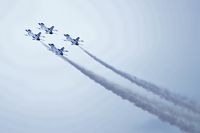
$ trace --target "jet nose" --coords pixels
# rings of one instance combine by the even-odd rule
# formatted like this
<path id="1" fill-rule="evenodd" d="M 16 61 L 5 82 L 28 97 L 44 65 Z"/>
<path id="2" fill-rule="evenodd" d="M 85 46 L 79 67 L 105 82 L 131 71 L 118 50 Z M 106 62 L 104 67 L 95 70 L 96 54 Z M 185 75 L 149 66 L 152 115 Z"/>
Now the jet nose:
<path id="1" fill-rule="evenodd" d="M 40 25 L 44 25 L 44 23 L 37 23 Z"/>
<path id="2" fill-rule="evenodd" d="M 49 46 L 54 46 L 54 44 L 49 44 Z"/>

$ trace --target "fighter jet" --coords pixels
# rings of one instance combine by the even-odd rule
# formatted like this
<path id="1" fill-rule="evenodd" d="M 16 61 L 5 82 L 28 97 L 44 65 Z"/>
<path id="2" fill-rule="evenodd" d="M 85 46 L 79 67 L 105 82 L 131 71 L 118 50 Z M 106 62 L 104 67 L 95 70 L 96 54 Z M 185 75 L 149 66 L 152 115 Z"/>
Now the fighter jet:
<path id="1" fill-rule="evenodd" d="M 70 45 L 80 45 L 79 41 L 80 42 L 83 42 L 83 40 L 80 40 L 80 37 L 78 37 L 75 39 L 73 39 L 69 34 L 65 34 L 63 35 L 67 38 L 63 41 L 69 41 L 73 44 Z"/>
<path id="2" fill-rule="evenodd" d="M 57 55 L 64 55 L 64 52 L 69 52 L 66 50 L 64 50 L 64 47 L 60 48 L 61 49 L 56 48 L 54 44 L 49 44 L 50 48 L 48 49 Z"/>
<path id="3" fill-rule="evenodd" d="M 45 34 L 54 34 L 53 31 L 57 31 L 58 30 L 54 30 L 54 26 L 49 27 L 51 28 L 46 27 L 44 23 L 38 23 L 40 27 L 39 29 L 43 30 L 47 33 Z"/>
<path id="4" fill-rule="evenodd" d="M 41 39 L 40 40 L 41 34 L 41 32 L 37 33 L 39 34 L 34 34 L 30 29 L 26 29 L 27 34 L 24 35 L 32 37 L 33 40 L 37 40 L 40 41 Z"/>

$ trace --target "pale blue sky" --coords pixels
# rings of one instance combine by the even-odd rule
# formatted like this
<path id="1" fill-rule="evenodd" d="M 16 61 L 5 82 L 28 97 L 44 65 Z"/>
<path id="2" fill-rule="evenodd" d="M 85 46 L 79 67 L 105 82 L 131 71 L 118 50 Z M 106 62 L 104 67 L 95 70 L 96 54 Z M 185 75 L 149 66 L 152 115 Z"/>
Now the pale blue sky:
<path id="1" fill-rule="evenodd" d="M 167 88 L 172 91 L 188 97 L 198 102 L 200 94 L 199 86 L 200 66 L 200 44 L 200 23 L 199 8 L 200 2 L 196 0 L 115 0 L 38 0 L 31 1 L 25 0 L 0 0 L 0 34 L 1 38 L 0 43 L 0 113 L 0 133 L 53 133 L 57 132 L 62 133 L 134 133 L 182 133 L 179 129 L 161 121 L 156 117 L 136 107 L 132 104 L 107 91 L 102 87 L 93 82 L 71 66 L 48 51 L 39 43 L 25 36 L 25 29 L 29 28 L 36 32 L 40 31 L 36 28 L 38 22 L 43 22 L 49 26 L 54 25 L 59 31 L 59 35 L 49 36 L 46 37 L 46 43 L 50 42 L 55 43 L 57 47 L 65 46 L 69 50 L 68 57 L 89 69 L 113 81 L 125 86 L 132 87 L 139 92 L 141 88 L 134 86 L 119 76 L 106 69 L 91 59 L 79 49 L 65 44 L 62 35 L 64 33 L 69 33 L 74 37 L 79 36 L 85 41 L 83 47 L 105 61 L 120 69 Z"/>

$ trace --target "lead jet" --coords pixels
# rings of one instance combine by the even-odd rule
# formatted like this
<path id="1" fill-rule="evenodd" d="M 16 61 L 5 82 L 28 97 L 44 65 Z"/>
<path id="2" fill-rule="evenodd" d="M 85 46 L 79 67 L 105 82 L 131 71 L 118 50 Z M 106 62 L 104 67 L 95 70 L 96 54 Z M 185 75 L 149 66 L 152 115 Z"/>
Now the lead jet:
<path id="1" fill-rule="evenodd" d="M 64 47 L 60 48 L 61 49 L 56 48 L 54 44 L 47 44 L 51 47 L 48 49 L 57 55 L 64 55 L 64 52 L 69 52 L 66 50 L 64 50 Z"/>
<path id="2" fill-rule="evenodd" d="M 47 35 L 48 34 L 54 34 L 53 31 L 57 31 L 58 30 L 54 30 L 54 26 L 49 27 L 51 28 L 46 27 L 44 23 L 38 23 L 40 27 L 38 28 L 45 31 Z"/>
<path id="3" fill-rule="evenodd" d="M 67 38 L 63 41 L 70 41 L 71 43 L 71 45 L 80 45 L 79 41 L 80 42 L 83 42 L 83 40 L 80 40 L 80 37 L 78 37 L 75 39 L 73 39 L 69 34 L 65 34 L 63 35 Z"/>
<path id="4" fill-rule="evenodd" d="M 41 34 L 41 32 L 37 33 L 39 34 L 34 34 L 30 29 L 26 29 L 27 34 L 24 35 L 32 37 L 33 40 L 37 40 L 40 41 L 41 39 L 40 40 Z"/>

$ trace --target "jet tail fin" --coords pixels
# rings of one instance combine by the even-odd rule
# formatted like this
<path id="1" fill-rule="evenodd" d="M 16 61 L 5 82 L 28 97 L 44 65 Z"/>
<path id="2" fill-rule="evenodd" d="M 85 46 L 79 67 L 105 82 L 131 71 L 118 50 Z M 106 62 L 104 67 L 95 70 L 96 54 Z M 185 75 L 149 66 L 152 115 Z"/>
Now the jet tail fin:
<path id="1" fill-rule="evenodd" d="M 79 42 L 80 37 L 78 37 L 77 36 L 76 41 Z"/>
<path id="2" fill-rule="evenodd" d="M 39 38 L 41 36 L 41 32 L 40 31 L 37 35 Z"/>
<path id="3" fill-rule="evenodd" d="M 63 47 L 59 50 L 64 51 L 64 47 Z"/>
<path id="4" fill-rule="evenodd" d="M 51 28 L 50 26 L 50 30 L 53 31 L 54 27 L 53 25 Z"/>

